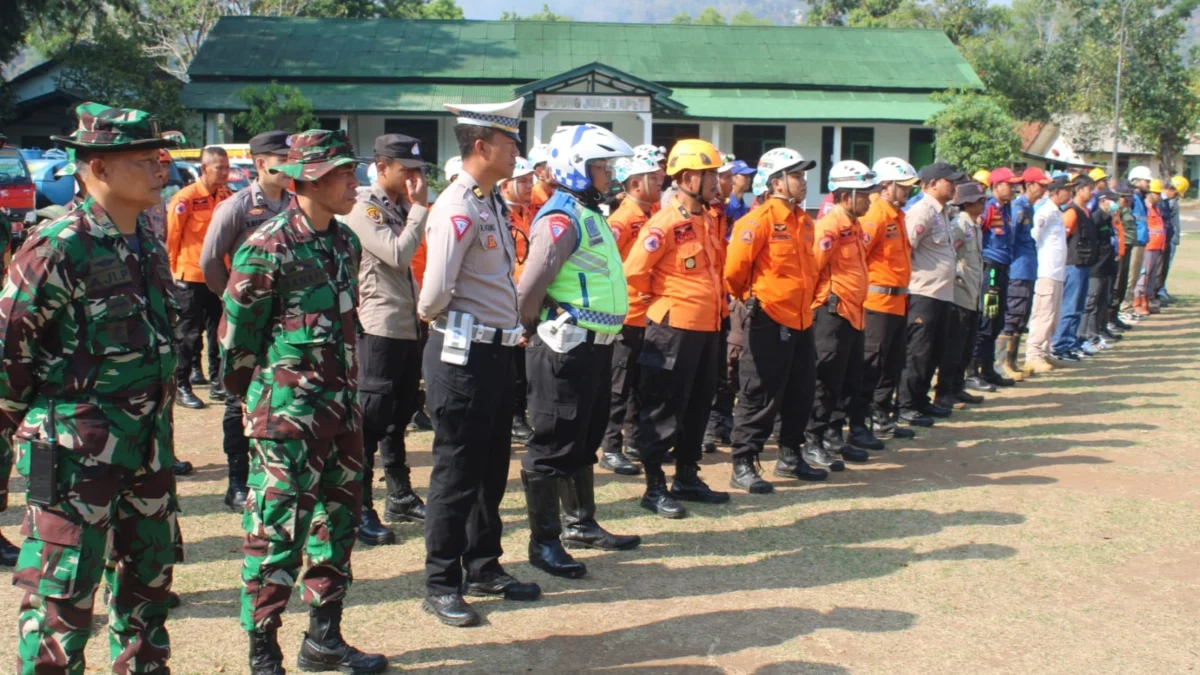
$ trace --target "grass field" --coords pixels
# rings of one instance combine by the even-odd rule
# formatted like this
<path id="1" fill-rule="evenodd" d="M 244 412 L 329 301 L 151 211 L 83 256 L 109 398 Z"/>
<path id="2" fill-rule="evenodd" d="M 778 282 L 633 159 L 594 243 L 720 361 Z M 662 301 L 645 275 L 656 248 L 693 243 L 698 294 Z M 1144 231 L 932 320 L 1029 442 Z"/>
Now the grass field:
<path id="1" fill-rule="evenodd" d="M 579 582 L 552 578 L 525 564 L 527 530 L 517 462 L 513 462 L 503 510 L 507 568 L 518 577 L 539 582 L 547 594 L 540 603 L 477 601 L 485 625 L 471 629 L 445 628 L 420 610 L 424 543 L 416 526 L 396 526 L 400 545 L 356 551 L 345 629 L 349 642 L 390 656 L 393 670 L 428 674 L 591 673 L 666 675 L 833 673 L 1185 673 L 1200 669 L 1200 448 L 1195 431 L 1200 399 L 1200 243 L 1186 236 L 1170 285 L 1182 302 L 1138 327 L 1115 351 L 989 397 L 988 401 L 858 467 L 816 485 L 777 481 L 773 496 L 736 494 L 728 507 L 689 506 L 694 516 L 682 521 L 661 520 L 636 507 L 641 480 L 597 473 L 602 523 L 617 532 L 642 534 L 644 546 L 629 553 L 581 553 L 590 574 Z M 184 597 L 171 622 L 174 673 L 245 673 L 246 640 L 238 625 L 241 520 L 220 504 L 226 482 L 218 408 L 177 412 L 177 447 L 199 470 L 179 483 L 188 561 L 177 569 L 175 587 Z M 295 598 L 279 635 L 290 667 L 308 619 Z M 0 644 L 0 663 L 14 663 L 17 590 L 0 591 L 0 614 L 9 616 L 9 639 Z M 431 434 L 413 434 L 410 455 L 422 494 L 429 475 Z M 89 672 L 107 672 L 105 618 L 100 616 L 88 650 Z M 730 475 L 728 449 L 705 459 L 704 478 L 722 488 Z M 20 495 L 0 519 L 6 537 L 19 541 Z M 769 472 L 775 454 L 763 456 Z"/>

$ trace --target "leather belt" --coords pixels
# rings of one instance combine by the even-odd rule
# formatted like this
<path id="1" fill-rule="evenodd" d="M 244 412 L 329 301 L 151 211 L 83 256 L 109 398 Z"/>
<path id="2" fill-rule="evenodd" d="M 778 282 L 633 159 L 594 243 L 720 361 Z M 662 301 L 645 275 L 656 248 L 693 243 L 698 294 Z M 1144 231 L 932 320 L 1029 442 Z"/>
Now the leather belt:
<path id="1" fill-rule="evenodd" d="M 907 287 L 894 287 L 871 285 L 868 288 L 868 292 L 878 294 L 893 296 L 901 296 L 910 294 Z"/>
<path id="2" fill-rule="evenodd" d="M 487 326 L 477 325 L 474 328 L 473 342 L 487 344 L 497 344 L 508 347 L 516 346 L 523 334 L 523 329 L 519 327 L 508 329 L 501 329 Z M 446 333 L 446 318 L 441 317 L 433 325 L 433 329 L 441 333 Z"/>

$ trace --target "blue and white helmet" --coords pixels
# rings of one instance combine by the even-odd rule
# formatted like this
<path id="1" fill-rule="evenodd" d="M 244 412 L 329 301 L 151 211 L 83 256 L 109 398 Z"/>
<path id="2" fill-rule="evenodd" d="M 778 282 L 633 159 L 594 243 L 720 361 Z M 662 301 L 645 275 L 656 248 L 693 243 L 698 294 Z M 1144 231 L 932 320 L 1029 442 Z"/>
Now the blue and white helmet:
<path id="1" fill-rule="evenodd" d="M 661 169 L 656 162 L 648 157 L 623 157 L 616 161 L 614 169 L 614 177 L 617 183 L 624 185 L 631 178 L 638 175 L 653 174 Z"/>
<path id="2" fill-rule="evenodd" d="M 560 127 L 553 136 L 550 143 L 550 157 L 548 165 L 556 183 L 576 192 L 584 192 L 593 186 L 587 168 L 587 163 L 596 160 L 631 156 L 635 153 L 632 148 L 616 135 L 604 128 L 591 124 Z"/>
<path id="3" fill-rule="evenodd" d="M 657 163 L 662 163 L 667 161 L 667 152 L 665 148 L 660 146 L 655 146 L 651 144 L 643 144 L 634 147 L 634 155 L 638 157 L 646 157 Z"/>

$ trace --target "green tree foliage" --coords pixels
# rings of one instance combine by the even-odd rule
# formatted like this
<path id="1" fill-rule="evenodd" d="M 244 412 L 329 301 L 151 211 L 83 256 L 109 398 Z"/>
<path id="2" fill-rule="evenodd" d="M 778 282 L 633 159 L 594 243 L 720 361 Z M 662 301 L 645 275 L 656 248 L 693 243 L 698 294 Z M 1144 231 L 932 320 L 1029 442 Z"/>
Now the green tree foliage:
<path id="1" fill-rule="evenodd" d="M 756 17 L 748 10 L 743 10 L 732 17 L 730 21 L 731 25 L 738 26 L 772 25 L 775 23 L 768 19 L 761 19 Z"/>
<path id="2" fill-rule="evenodd" d="M 693 24 L 693 18 L 687 12 L 680 12 L 672 17 L 669 22 L 670 24 L 681 25 Z"/>
<path id="3" fill-rule="evenodd" d="M 249 106 L 249 110 L 233 115 L 232 122 L 252 136 L 276 129 L 290 127 L 291 131 L 300 132 L 317 127 L 318 119 L 314 114 L 312 104 L 296 87 L 273 82 L 263 87 L 249 86 L 238 91 L 237 96 Z"/>
<path id="4" fill-rule="evenodd" d="M 935 151 L 939 159 L 956 164 L 972 172 L 980 169 L 1008 165 L 1019 157 L 1021 147 L 1016 122 L 998 102 L 988 96 L 972 92 L 952 92 L 934 97 L 946 105 L 925 123 L 936 130 Z"/>
<path id="5" fill-rule="evenodd" d="M 558 22 L 567 22 L 572 21 L 572 17 L 556 14 L 550 10 L 548 4 L 544 4 L 541 11 L 525 17 L 519 16 L 516 12 L 506 11 L 502 12 L 500 19 L 503 21 L 535 21 Z"/>
<path id="6" fill-rule="evenodd" d="M 683 12 L 677 14 L 670 19 L 670 24 L 685 25 L 705 25 L 718 26 L 731 25 L 740 26 L 771 25 L 775 24 L 771 20 L 758 18 L 748 10 L 744 10 L 733 16 L 731 20 L 727 22 L 725 18 L 715 7 L 709 6 L 704 9 L 697 17 L 693 18 L 690 14 Z"/>

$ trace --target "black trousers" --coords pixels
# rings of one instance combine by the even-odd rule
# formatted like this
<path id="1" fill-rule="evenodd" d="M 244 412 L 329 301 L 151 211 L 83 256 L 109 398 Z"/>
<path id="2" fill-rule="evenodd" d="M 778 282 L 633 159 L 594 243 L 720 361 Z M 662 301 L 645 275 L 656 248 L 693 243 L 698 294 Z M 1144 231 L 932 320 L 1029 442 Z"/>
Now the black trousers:
<path id="1" fill-rule="evenodd" d="M 774 428 L 776 417 L 780 419 L 779 446 L 799 451 L 803 445 L 805 427 L 812 411 L 815 383 L 815 349 L 812 330 L 793 330 L 780 325 L 760 310 L 757 315 L 747 320 L 743 336 L 744 344 L 738 367 L 739 391 L 733 411 L 732 454 L 736 457 L 760 455 Z"/>
<path id="2" fill-rule="evenodd" d="M 549 475 L 571 476 L 581 468 L 597 461 L 596 452 L 600 445 L 608 422 L 607 415 L 612 378 L 613 345 L 594 345 L 590 340 L 563 354 L 552 351 L 538 336 L 534 336 L 525 352 L 529 386 L 529 413 L 534 435 L 526 445 L 527 451 L 521 466 L 525 471 Z"/>
<path id="3" fill-rule="evenodd" d="M 1129 246 L 1126 255 L 1121 258 L 1115 280 L 1115 287 L 1113 291 L 1110 306 L 1111 313 L 1110 316 L 1115 316 L 1120 310 L 1121 306 L 1125 299 L 1127 294 L 1130 274 L 1132 246 Z"/>
<path id="4" fill-rule="evenodd" d="M 863 369 L 861 386 L 852 395 L 850 406 L 847 412 L 851 426 L 864 425 L 872 404 L 889 412 L 904 368 L 907 342 L 907 316 L 867 310 L 865 316 Z"/>
<path id="5" fill-rule="evenodd" d="M 513 351 L 514 374 L 514 415 L 525 416 L 528 406 L 528 384 L 526 364 L 526 351 L 522 349 L 517 349 Z"/>
<path id="6" fill-rule="evenodd" d="M 225 411 L 222 419 L 223 439 L 223 451 L 229 457 L 249 457 L 249 441 L 244 434 L 242 400 L 236 396 L 228 395 L 225 401 Z"/>
<path id="7" fill-rule="evenodd" d="M 503 571 L 498 559 L 502 554 L 499 506 L 506 489 L 511 452 L 513 348 L 492 344 L 472 343 L 466 366 L 442 363 L 443 333 L 433 331 L 425 348 L 423 362 L 429 408 L 434 428 L 432 473 L 426 503 L 426 583 L 429 594 L 441 595 L 459 592 L 465 567 L 468 579 L 485 580 Z"/>
<path id="8" fill-rule="evenodd" d="M 363 415 L 364 469 L 364 505 L 371 506 L 374 460 L 378 449 L 385 475 L 389 472 L 403 471 L 407 465 L 406 457 L 405 430 L 417 409 L 421 374 L 422 349 L 420 340 L 406 340 L 360 333 L 358 337 L 359 389 Z"/>
<path id="9" fill-rule="evenodd" d="M 1102 336 L 1098 333 L 1107 326 L 1108 320 L 1109 305 L 1107 301 L 1111 293 L 1113 279 L 1110 274 L 1103 273 L 1089 278 L 1085 307 L 1078 333 L 1079 338 L 1089 340 Z"/>
<path id="10" fill-rule="evenodd" d="M 1027 328 L 1033 305 L 1034 280 L 1009 280 L 1007 300 L 1005 308 L 1005 320 L 1003 333 L 1007 335 L 1019 335 Z"/>
<path id="11" fill-rule="evenodd" d="M 830 311 L 826 305 L 815 309 L 812 330 L 816 356 L 813 410 L 807 424 L 807 433 L 818 438 L 831 428 L 840 428 L 841 422 L 835 418 L 840 410 L 846 410 L 850 404 L 848 396 L 857 393 L 861 386 L 864 357 L 864 333 L 854 328 L 848 320 Z"/>
<path id="12" fill-rule="evenodd" d="M 633 445 L 639 400 L 637 388 L 639 373 L 638 361 L 642 347 L 645 331 L 644 327 L 626 325 L 622 327 L 620 339 L 612 346 L 611 381 L 607 422 L 602 445 L 604 453 L 617 453 L 622 451 L 625 444 Z"/>
<path id="13" fill-rule="evenodd" d="M 720 337 L 718 373 L 716 392 L 706 429 L 706 436 L 715 435 L 722 431 L 731 432 L 732 419 L 734 403 L 738 388 L 738 381 L 730 378 L 729 359 L 729 346 L 730 318 L 723 321 Z"/>
<path id="14" fill-rule="evenodd" d="M 974 309 L 968 309 L 952 303 L 947 310 L 946 321 L 946 341 L 938 366 L 936 396 L 953 396 L 964 388 L 965 382 L 965 372 L 973 354 L 978 358 L 978 341 L 975 337 L 982 329 L 984 319 L 980 319 L 980 312 Z M 992 321 L 993 324 L 999 325 L 999 321 Z"/>
<path id="15" fill-rule="evenodd" d="M 704 433 L 716 388 L 720 341 L 720 331 L 696 331 L 672 328 L 668 325 L 649 322 L 638 362 L 640 367 L 639 380 L 640 403 L 635 439 L 645 466 L 652 468 L 661 466 L 668 451 L 674 448 L 676 464 L 697 463 L 700 457 Z"/>
<path id="16" fill-rule="evenodd" d="M 934 371 L 939 364 L 946 340 L 946 316 L 952 303 L 921 295 L 911 295 L 910 299 L 907 328 L 908 352 L 899 395 L 899 406 L 901 410 L 918 410 L 930 402 L 929 393 Z"/>
<path id="17" fill-rule="evenodd" d="M 216 330 L 222 314 L 221 299 L 202 282 L 178 282 L 177 287 L 177 295 L 181 306 L 180 317 L 177 329 L 178 348 L 176 374 L 177 379 L 180 384 L 186 383 L 193 365 L 199 365 L 202 352 L 202 336 L 206 335 L 209 344 L 208 355 L 208 377 L 219 376 L 221 371 L 219 347 L 215 341 Z"/>
<path id="18" fill-rule="evenodd" d="M 980 298 L 981 303 L 990 289 L 995 289 L 999 294 L 999 310 L 996 317 L 990 318 L 978 311 L 978 330 L 964 339 L 974 345 L 974 357 L 980 361 L 994 362 L 996 341 L 1007 322 L 1007 315 L 1009 280 L 1009 266 L 996 263 L 984 259 Z"/>

